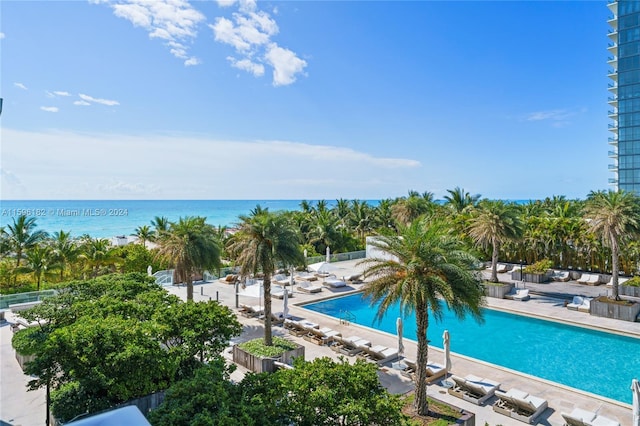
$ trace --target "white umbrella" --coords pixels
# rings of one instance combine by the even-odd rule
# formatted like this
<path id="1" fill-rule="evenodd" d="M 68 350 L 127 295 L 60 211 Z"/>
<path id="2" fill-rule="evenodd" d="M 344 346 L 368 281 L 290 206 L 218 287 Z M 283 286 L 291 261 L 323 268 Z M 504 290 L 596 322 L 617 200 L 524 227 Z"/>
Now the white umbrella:
<path id="1" fill-rule="evenodd" d="M 445 370 L 445 379 L 447 375 L 447 374 L 451 369 L 452 368 L 450 356 L 450 336 L 448 330 L 444 330 L 443 337 L 444 362 Z"/>
<path id="2" fill-rule="evenodd" d="M 403 336 L 403 321 L 401 317 L 398 317 L 396 321 L 396 326 L 398 338 L 398 354 L 400 355 L 404 353 Z"/>
<path id="3" fill-rule="evenodd" d="M 319 263 L 315 263 L 308 266 L 309 269 L 316 272 L 327 273 L 335 269 L 335 266 L 327 262 L 317 262 Z"/>
<path id="4" fill-rule="evenodd" d="M 640 426 L 640 383 L 635 377 L 632 381 L 631 388 L 633 396 L 633 403 L 632 407 L 633 421 L 632 426 Z"/>
<path id="5" fill-rule="evenodd" d="M 326 248 L 326 262 L 329 263 L 330 261 L 330 248 L 328 245 Z"/>
<path id="6" fill-rule="evenodd" d="M 288 309 L 289 311 L 288 304 L 288 294 L 289 290 L 285 288 L 284 287 L 283 300 L 283 318 L 286 319 L 288 315 Z"/>
<path id="7" fill-rule="evenodd" d="M 147 272 L 148 276 L 152 276 L 153 275 L 152 271 L 152 267 L 150 264 L 147 269 Z"/>

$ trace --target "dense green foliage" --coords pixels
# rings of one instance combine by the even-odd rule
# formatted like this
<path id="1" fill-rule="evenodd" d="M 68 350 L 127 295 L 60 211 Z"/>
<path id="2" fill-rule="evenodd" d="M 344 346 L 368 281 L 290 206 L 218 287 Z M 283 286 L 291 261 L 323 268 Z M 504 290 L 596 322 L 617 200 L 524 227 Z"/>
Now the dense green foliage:
<path id="1" fill-rule="evenodd" d="M 552 261 L 548 259 L 543 259 L 534 263 L 523 268 L 523 273 L 536 274 L 543 274 L 549 270 L 553 265 Z"/>
<path id="2" fill-rule="evenodd" d="M 415 312 L 417 341 L 416 378 L 416 413 L 425 416 L 429 410 L 426 396 L 426 369 L 428 358 L 428 342 L 427 335 L 430 312 L 436 320 L 442 319 L 445 303 L 459 318 L 469 314 L 480 321 L 484 292 L 480 273 L 474 268 L 478 261 L 463 249 L 463 245 L 460 239 L 456 237 L 449 223 L 436 218 L 424 217 L 413 221 L 408 227 L 400 227 L 398 236 L 379 237 L 372 245 L 388 253 L 395 258 L 387 259 L 367 258 L 362 263 L 366 265 L 365 275 L 372 278 L 364 289 L 364 294 L 371 297 L 372 305 L 380 301 L 377 317 L 380 321 L 388 309 L 399 302 L 401 310 L 405 312 Z"/>
<path id="3" fill-rule="evenodd" d="M 28 320 L 40 320 L 41 325 L 19 331 L 14 335 L 13 344 L 17 351 L 36 355 L 36 360 L 26 364 L 26 372 L 36 377 L 28 384 L 32 390 L 50 384 L 54 415 L 64 421 L 86 411 L 90 412 L 165 389 L 177 380 L 191 376 L 201 362 L 216 360 L 231 337 L 238 335 L 242 329 L 232 310 L 215 302 L 184 303 L 177 296 L 171 295 L 143 274 L 118 275 L 114 274 L 87 281 L 72 282 L 57 295 L 47 299 L 41 304 L 22 314 Z"/>
<path id="4" fill-rule="evenodd" d="M 265 345 L 262 338 L 250 340 L 237 345 L 242 349 L 256 356 L 263 357 L 263 358 L 279 356 L 284 352 L 295 349 L 298 345 L 288 340 L 277 336 L 272 338 L 272 345 L 270 346 Z"/>
<path id="5" fill-rule="evenodd" d="M 328 358 L 319 358 L 309 362 L 297 358 L 293 370 L 280 370 L 271 374 L 249 374 L 237 385 L 228 380 L 228 370 L 220 363 L 213 363 L 198 370 L 194 377 L 177 383 L 170 388 L 162 405 L 150 414 L 149 419 L 154 426 L 203 425 L 274 425 L 293 424 L 301 426 L 344 425 L 407 425 L 407 419 L 401 412 L 402 402 L 399 397 L 391 395 L 379 384 L 376 365 L 359 360 L 353 366 L 345 360 L 335 362 Z"/>

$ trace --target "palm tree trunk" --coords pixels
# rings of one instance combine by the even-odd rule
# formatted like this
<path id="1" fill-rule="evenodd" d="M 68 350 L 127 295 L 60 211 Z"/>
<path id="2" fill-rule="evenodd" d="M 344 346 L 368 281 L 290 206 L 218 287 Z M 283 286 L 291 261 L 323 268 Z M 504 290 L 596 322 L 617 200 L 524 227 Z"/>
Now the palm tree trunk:
<path id="1" fill-rule="evenodd" d="M 263 280 L 264 300 L 265 329 L 264 340 L 264 344 L 267 346 L 272 346 L 272 336 L 271 305 L 271 294 L 270 290 L 271 286 L 271 275 L 266 273 Z M 286 286 L 283 290 L 287 291 Z"/>
<path id="2" fill-rule="evenodd" d="M 185 281 L 187 286 L 187 302 L 191 302 L 193 301 L 194 293 L 192 277 L 192 275 L 191 271 L 185 271 L 184 274 Z"/>
<path id="3" fill-rule="evenodd" d="M 428 313 L 426 305 L 422 304 L 416 308 L 417 339 L 418 341 L 417 350 L 417 354 L 416 365 L 417 369 L 415 377 L 416 384 L 414 407 L 417 414 L 421 416 L 426 416 L 429 410 L 427 398 L 426 367 L 428 360 L 428 342 L 427 338 L 428 318 Z"/>
<path id="4" fill-rule="evenodd" d="M 612 265 L 612 299 L 617 300 L 621 300 L 619 296 L 619 278 L 618 280 L 619 272 L 619 251 L 617 242 L 616 238 L 612 234 L 611 239 Z"/>
<path id="5" fill-rule="evenodd" d="M 497 271 L 497 266 L 499 250 L 499 245 L 497 241 L 494 241 L 493 244 L 492 261 L 492 265 L 491 282 L 497 283 L 498 282 Z"/>

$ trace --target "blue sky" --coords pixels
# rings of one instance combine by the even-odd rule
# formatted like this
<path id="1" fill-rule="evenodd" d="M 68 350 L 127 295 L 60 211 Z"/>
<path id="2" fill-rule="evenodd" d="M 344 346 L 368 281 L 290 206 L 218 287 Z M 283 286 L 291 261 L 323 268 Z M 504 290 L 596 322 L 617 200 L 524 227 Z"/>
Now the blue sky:
<path id="1" fill-rule="evenodd" d="M 3 1 L 0 5 L 1 95 L 4 99 L 0 149 L 2 199 L 378 199 L 406 195 L 408 190 L 431 191 L 439 198 L 455 186 L 487 198 L 534 199 L 557 195 L 583 199 L 591 190 L 607 189 L 608 169 L 607 36 L 609 12 L 604 1 L 469 2 L 295 1 L 280 2 L 99 0 L 95 1 Z"/>

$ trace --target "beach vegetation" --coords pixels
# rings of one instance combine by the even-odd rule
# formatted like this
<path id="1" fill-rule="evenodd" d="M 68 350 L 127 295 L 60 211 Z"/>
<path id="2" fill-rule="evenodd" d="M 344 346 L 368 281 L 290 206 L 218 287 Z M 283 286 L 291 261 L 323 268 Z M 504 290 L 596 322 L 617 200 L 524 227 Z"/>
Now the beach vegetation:
<path id="1" fill-rule="evenodd" d="M 364 295 L 371 297 L 372 304 L 380 302 L 376 318 L 380 321 L 388 308 L 399 302 L 401 310 L 407 313 L 415 312 L 417 331 L 417 353 L 415 381 L 415 410 L 418 415 L 423 416 L 428 413 L 428 404 L 426 391 L 426 367 L 428 359 L 428 342 L 427 335 L 430 312 L 438 322 L 442 318 L 445 303 L 459 318 L 469 314 L 480 322 L 482 318 L 481 306 L 484 300 L 484 290 L 480 273 L 474 269 L 478 261 L 465 250 L 462 240 L 452 232 L 452 224 L 441 219 L 426 216 L 416 220 L 406 227 L 400 227 L 399 236 L 380 236 L 372 242 L 373 246 L 395 257 L 389 260 L 373 258 L 364 259 L 361 264 L 365 265 L 365 275 L 372 278 L 364 287 Z"/>
<path id="2" fill-rule="evenodd" d="M 500 201 L 494 201 L 482 200 L 473 212 L 468 227 L 468 233 L 472 240 L 479 246 L 486 248 L 491 248 L 491 276 L 490 281 L 494 282 L 498 282 L 497 271 L 497 265 L 500 253 L 500 246 L 507 241 L 518 239 L 522 233 L 522 225 L 517 211 L 513 205 Z"/>
<path id="3" fill-rule="evenodd" d="M 70 282 L 55 295 L 21 314 L 27 321 L 37 321 L 38 325 L 18 331 L 13 337 L 12 345 L 20 354 L 35 355 L 35 360 L 26 363 L 24 372 L 35 377 L 27 384 L 30 390 L 48 386 L 51 390 L 52 412 L 60 421 L 67 421 L 80 414 L 102 410 L 135 398 L 166 389 L 175 382 L 192 376 L 200 365 L 217 360 L 231 338 L 240 334 L 241 326 L 232 310 L 216 302 L 186 303 L 155 284 L 153 279 L 143 274 L 111 274 L 91 280 Z"/>
<path id="4" fill-rule="evenodd" d="M 588 229 L 602 240 L 603 245 L 611 250 L 612 291 L 611 298 L 615 300 L 620 300 L 619 293 L 619 260 L 620 246 L 623 241 L 635 238 L 640 231 L 640 197 L 631 192 L 610 190 L 591 192 L 588 197 L 585 207 L 585 216 L 588 222 Z"/>
<path id="5" fill-rule="evenodd" d="M 187 301 L 193 301 L 193 285 L 194 275 L 208 269 L 218 269 L 221 265 L 221 249 L 215 235 L 215 228 L 206 223 L 206 218 L 200 217 L 185 217 L 169 224 L 168 230 L 160 233 L 156 241 L 158 245 L 158 258 L 162 260 L 175 270 L 176 279 L 177 283 L 185 283 L 187 287 Z"/>
<path id="6" fill-rule="evenodd" d="M 237 232 L 230 238 L 227 248 L 239 265 L 241 274 L 246 277 L 260 273 L 263 275 L 263 292 L 265 323 L 264 332 L 264 345 L 269 346 L 273 345 L 272 334 L 272 319 L 271 278 L 279 267 L 292 267 L 296 265 L 304 264 L 304 256 L 300 247 L 300 241 L 299 234 L 286 214 L 278 213 L 272 213 L 258 205 L 250 214 L 241 216 Z"/>
<path id="7" fill-rule="evenodd" d="M 42 230 L 37 230 L 36 218 L 21 215 L 13 219 L 13 224 L 7 225 L 5 232 L 6 242 L 14 254 L 15 262 L 15 266 L 19 267 L 24 254 L 30 249 L 36 246 L 47 237 L 47 233 Z"/>
<path id="8" fill-rule="evenodd" d="M 543 274 L 547 272 L 553 265 L 552 261 L 548 259 L 542 259 L 534 263 L 523 268 L 523 272 L 529 274 Z"/>

